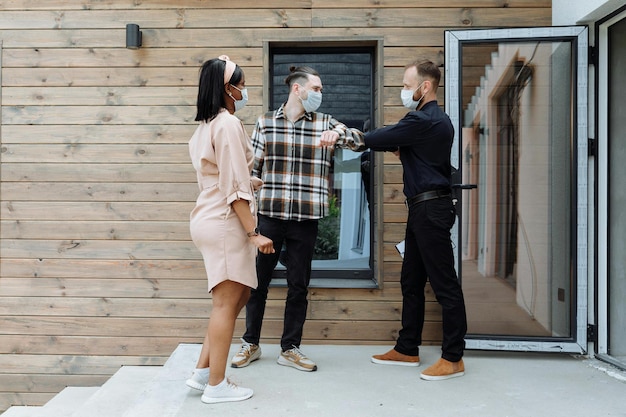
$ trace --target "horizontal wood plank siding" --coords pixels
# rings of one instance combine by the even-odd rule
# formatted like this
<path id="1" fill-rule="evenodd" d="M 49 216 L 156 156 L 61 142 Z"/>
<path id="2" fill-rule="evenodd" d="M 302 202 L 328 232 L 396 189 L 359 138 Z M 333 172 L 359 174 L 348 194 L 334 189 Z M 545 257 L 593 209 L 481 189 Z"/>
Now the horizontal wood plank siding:
<path id="1" fill-rule="evenodd" d="M 426 0 L 415 3 L 404 0 L 191 0 L 138 2 L 134 0 L 6 0 L 0 2 L 1 81 L 0 90 L 0 412 L 12 405 L 41 405 L 68 385 L 85 386 L 101 384 L 123 365 L 162 365 L 179 343 L 201 343 L 212 306 L 201 256 L 190 240 L 188 219 L 198 191 L 186 144 L 193 132 L 199 67 L 206 59 L 225 53 L 244 68 L 251 101 L 239 115 L 249 133 L 263 108 L 264 41 L 384 38 L 383 85 L 376 88 L 382 95 L 384 124 L 394 123 L 405 114 L 399 99 L 404 64 L 416 59 L 429 59 L 444 65 L 444 29 L 551 25 L 551 1 L 544 0 Z M 399 280 L 401 260 L 394 245 L 403 238 L 406 213 L 402 191 L 402 167 L 393 155 L 385 155 L 384 183 L 380 189 L 384 205 L 382 269 L 383 289 L 312 288 L 303 343 L 364 344 L 392 345 L 400 329 L 401 295 Z M 274 287 L 270 290 L 262 341 L 279 343 L 286 288 Z M 424 338 L 426 344 L 439 344 L 441 337 L 440 309 L 429 287 Z M 125 49 L 125 23 L 138 23 L 143 33 L 143 47 L 137 50 Z M 243 313 L 237 320 L 237 338 L 244 329 Z M 438 98 L 443 106 L 443 87 Z"/>

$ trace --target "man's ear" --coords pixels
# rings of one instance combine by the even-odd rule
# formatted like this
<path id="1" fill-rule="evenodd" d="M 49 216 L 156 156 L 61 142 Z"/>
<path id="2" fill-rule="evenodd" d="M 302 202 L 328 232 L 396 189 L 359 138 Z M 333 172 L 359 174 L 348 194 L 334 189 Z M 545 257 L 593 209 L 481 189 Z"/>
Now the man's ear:
<path id="1" fill-rule="evenodd" d="M 291 91 L 295 93 L 297 95 L 299 95 L 300 89 L 301 88 L 300 84 L 297 83 L 293 83 L 292 86 Z"/>
<path id="2" fill-rule="evenodd" d="M 427 79 L 426 78 L 425 83 L 429 83 L 427 84 L 428 92 L 429 93 L 431 93 L 433 90 L 433 84 L 431 80 Z"/>

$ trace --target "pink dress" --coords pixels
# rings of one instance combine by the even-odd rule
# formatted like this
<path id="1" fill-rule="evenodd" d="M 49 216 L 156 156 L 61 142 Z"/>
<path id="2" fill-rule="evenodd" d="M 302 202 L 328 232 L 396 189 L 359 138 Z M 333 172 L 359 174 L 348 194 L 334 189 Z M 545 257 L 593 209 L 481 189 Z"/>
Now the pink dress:
<path id="1" fill-rule="evenodd" d="M 242 198 L 249 202 L 251 212 L 256 219 L 256 209 L 254 195 L 254 190 L 260 186 L 260 180 L 250 177 L 254 158 L 250 140 L 241 121 L 223 109 L 214 119 L 207 123 L 201 122 L 189 142 L 190 157 L 197 174 L 200 193 L 190 216 L 190 229 L 192 240 L 203 256 L 208 279 L 208 288 L 209 292 L 218 284 L 226 280 L 235 281 L 256 289 L 257 283 L 255 264 L 256 248 L 250 240 L 230 203 Z"/>

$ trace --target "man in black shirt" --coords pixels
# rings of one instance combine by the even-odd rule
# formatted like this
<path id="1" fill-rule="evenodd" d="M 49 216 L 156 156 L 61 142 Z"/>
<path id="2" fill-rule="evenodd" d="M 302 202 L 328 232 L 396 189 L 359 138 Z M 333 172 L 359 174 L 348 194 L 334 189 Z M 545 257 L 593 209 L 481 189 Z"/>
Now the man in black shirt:
<path id="1" fill-rule="evenodd" d="M 403 168 L 404 192 L 409 213 L 406 227 L 405 248 L 401 274 L 401 286 L 403 298 L 402 325 L 395 347 L 386 353 L 372 356 L 372 363 L 411 366 L 419 366 L 419 348 L 424 321 L 425 303 L 424 289 L 428 277 L 436 297 L 442 308 L 443 335 L 442 354 L 440 360 L 422 372 L 420 378 L 428 380 L 440 380 L 464 375 L 464 365 L 462 359 L 465 345 L 464 338 L 467 330 L 465 306 L 462 290 L 456 274 L 450 234 L 450 230 L 454 223 L 456 213 L 451 194 L 450 180 L 452 167 L 450 161 L 454 132 L 450 119 L 440 108 L 437 102 L 436 95 L 441 75 L 439 68 L 430 61 L 412 63 L 406 67 L 403 79 L 404 86 L 401 95 L 403 105 L 411 110 L 397 124 L 378 129 L 365 135 L 365 145 L 375 151 L 394 151 L 400 158 Z"/>

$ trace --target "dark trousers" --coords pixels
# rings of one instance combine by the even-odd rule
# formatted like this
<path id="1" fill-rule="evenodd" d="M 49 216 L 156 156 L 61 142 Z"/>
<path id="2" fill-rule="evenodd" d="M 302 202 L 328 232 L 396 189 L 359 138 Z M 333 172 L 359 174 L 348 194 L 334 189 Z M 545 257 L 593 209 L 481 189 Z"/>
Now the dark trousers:
<path id="1" fill-rule="evenodd" d="M 276 253 L 270 254 L 258 253 L 256 265 L 258 282 L 258 287 L 252 290 L 250 298 L 246 306 L 246 331 L 242 338 L 249 343 L 259 344 L 268 291 L 273 272 L 279 259 L 281 249 L 284 243 L 287 251 L 286 262 L 286 268 L 288 291 L 285 305 L 283 333 L 281 340 L 281 346 L 284 351 L 299 346 L 301 342 L 308 304 L 307 296 L 311 273 L 311 265 L 318 228 L 318 220 L 298 221 L 277 219 L 260 215 L 258 223 L 261 234 L 272 239 Z"/>
<path id="2" fill-rule="evenodd" d="M 395 348 L 398 352 L 408 355 L 418 355 L 422 339 L 425 310 L 425 300 L 424 289 L 428 278 L 437 300 L 442 308 L 443 335 L 442 358 L 454 362 L 462 358 L 465 345 L 464 338 L 467 331 L 466 313 L 462 290 L 454 266 L 454 257 L 450 237 L 450 231 L 455 219 L 455 208 L 450 198 L 439 198 L 410 205 L 405 238 L 405 251 L 401 274 L 401 288 L 403 297 L 402 326 Z"/>

